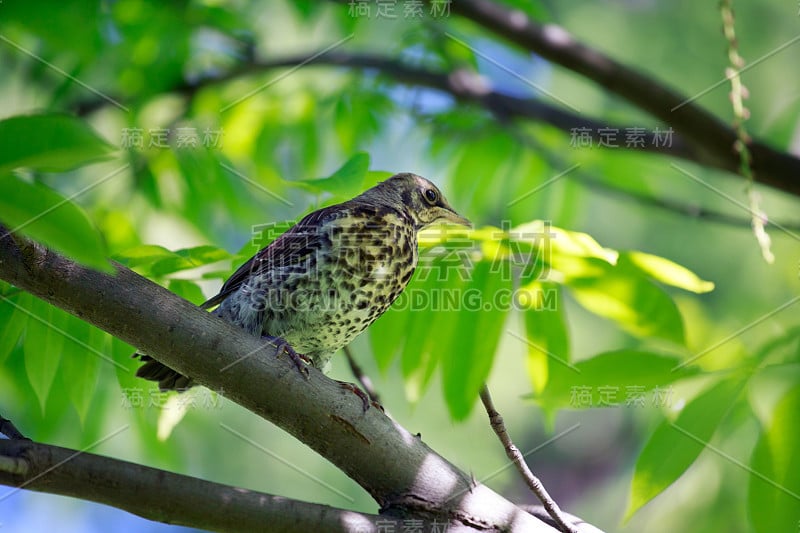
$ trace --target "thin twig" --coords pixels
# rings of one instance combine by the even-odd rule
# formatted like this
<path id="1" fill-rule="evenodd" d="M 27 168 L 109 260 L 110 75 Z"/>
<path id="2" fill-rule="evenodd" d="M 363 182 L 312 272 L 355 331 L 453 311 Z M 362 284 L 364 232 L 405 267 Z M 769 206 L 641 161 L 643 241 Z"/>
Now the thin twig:
<path id="1" fill-rule="evenodd" d="M 745 65 L 744 59 L 738 54 L 738 44 L 735 32 L 735 18 L 732 5 L 732 0 L 721 0 L 720 7 L 723 24 L 723 32 L 728 44 L 728 57 L 730 65 L 726 70 L 726 77 L 730 80 L 731 86 L 730 98 L 734 116 L 734 129 L 736 133 L 736 139 L 733 145 L 740 158 L 740 164 L 739 173 L 746 179 L 746 191 L 750 210 L 752 214 L 751 221 L 753 232 L 765 261 L 770 264 L 774 262 L 774 256 L 771 250 L 771 240 L 765 229 L 767 218 L 766 213 L 760 208 L 760 196 L 754 187 L 755 175 L 752 165 L 752 154 L 749 146 L 751 141 L 744 124 L 749 117 L 749 111 L 744 105 L 744 99 L 748 97 L 748 92 L 741 79 L 741 71 Z"/>
<path id="2" fill-rule="evenodd" d="M 552 527 L 557 528 L 558 525 L 542 505 L 528 505 L 520 504 L 519 507 Z M 579 526 L 581 533 L 587 533 L 591 532 L 596 533 L 603 533 L 601 530 L 586 522 L 581 518 L 566 512 L 562 511 L 562 516 L 568 519 L 572 523 Z"/>
<path id="3" fill-rule="evenodd" d="M 502 417 L 495 408 L 487 386 L 485 385 L 481 388 L 480 397 L 488 415 L 491 426 L 503 445 L 507 455 L 517 468 L 529 487 L 539 499 L 560 530 L 565 533 L 578 533 L 578 529 L 568 521 L 557 504 L 548 493 L 539 479 L 531 472 L 518 448 L 513 443 L 504 425 Z"/>
<path id="4" fill-rule="evenodd" d="M 359 364 L 355 360 L 352 351 L 349 346 L 344 346 L 344 352 L 345 354 L 352 373 L 363 389 L 369 396 L 370 400 L 381 405 L 380 398 L 370 378 L 363 371 Z"/>
<path id="5" fill-rule="evenodd" d="M 20 440 L 31 440 L 23 435 L 15 426 L 10 420 L 6 419 L 0 414 L 0 434 L 6 435 L 9 439 Z"/>

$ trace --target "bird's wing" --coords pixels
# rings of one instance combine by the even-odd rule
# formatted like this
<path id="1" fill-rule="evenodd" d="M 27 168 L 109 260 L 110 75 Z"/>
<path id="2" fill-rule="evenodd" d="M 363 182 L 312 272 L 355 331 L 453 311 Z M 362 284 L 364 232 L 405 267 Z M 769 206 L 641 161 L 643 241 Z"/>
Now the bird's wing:
<path id="1" fill-rule="evenodd" d="M 251 275 L 260 272 L 281 266 L 302 263 L 308 256 L 317 252 L 327 237 L 319 228 L 324 222 L 332 218 L 338 218 L 342 213 L 335 209 L 340 206 L 331 206 L 309 214 L 238 268 L 223 285 L 219 293 L 202 304 L 200 308 L 207 309 L 215 307 L 240 288 Z"/>

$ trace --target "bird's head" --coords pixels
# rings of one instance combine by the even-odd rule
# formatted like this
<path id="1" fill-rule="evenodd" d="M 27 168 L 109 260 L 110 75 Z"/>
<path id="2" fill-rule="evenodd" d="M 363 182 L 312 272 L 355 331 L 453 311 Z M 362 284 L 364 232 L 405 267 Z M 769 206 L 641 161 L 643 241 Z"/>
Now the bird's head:
<path id="1" fill-rule="evenodd" d="M 395 206 L 399 204 L 402 208 L 413 220 L 418 230 L 437 222 L 448 222 L 469 227 L 473 226 L 468 219 L 458 214 L 450 205 L 439 189 L 427 179 L 411 173 L 401 173 L 395 175 L 364 193 L 376 199 L 387 201 Z"/>

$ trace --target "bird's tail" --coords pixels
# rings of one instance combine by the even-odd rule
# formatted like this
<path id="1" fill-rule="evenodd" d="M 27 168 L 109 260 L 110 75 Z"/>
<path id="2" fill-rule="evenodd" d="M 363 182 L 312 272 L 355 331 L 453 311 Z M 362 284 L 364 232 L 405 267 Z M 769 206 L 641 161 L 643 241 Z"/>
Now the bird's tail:
<path id="1" fill-rule="evenodd" d="M 185 376 L 144 354 L 138 352 L 133 354 L 134 358 L 138 357 L 144 364 L 136 371 L 136 376 L 148 380 L 158 382 L 159 389 L 163 391 L 170 390 L 176 390 L 182 392 L 188 389 L 194 385 L 193 381 L 190 377 Z"/>

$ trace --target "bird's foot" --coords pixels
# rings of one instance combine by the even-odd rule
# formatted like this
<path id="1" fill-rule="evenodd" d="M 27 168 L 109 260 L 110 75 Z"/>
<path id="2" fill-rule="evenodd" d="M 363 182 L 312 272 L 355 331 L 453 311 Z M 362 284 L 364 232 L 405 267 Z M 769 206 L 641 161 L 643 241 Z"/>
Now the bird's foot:
<path id="1" fill-rule="evenodd" d="M 349 390 L 355 394 L 361 399 L 364 412 L 368 411 L 371 405 L 379 409 L 383 412 L 385 412 L 383 406 L 377 402 L 371 399 L 365 392 L 355 385 L 351 383 L 343 381 L 336 380 L 339 385 L 344 389 Z"/>
<path id="2" fill-rule="evenodd" d="M 278 336 L 262 335 L 262 339 L 265 340 L 276 348 L 276 356 L 282 353 L 286 353 L 302 375 L 308 379 L 309 375 L 308 364 L 311 364 L 311 360 L 307 356 L 300 354 L 284 339 Z"/>

